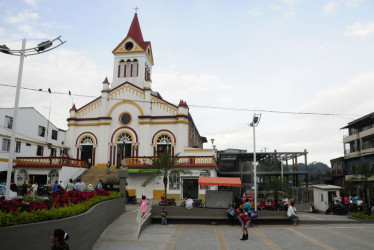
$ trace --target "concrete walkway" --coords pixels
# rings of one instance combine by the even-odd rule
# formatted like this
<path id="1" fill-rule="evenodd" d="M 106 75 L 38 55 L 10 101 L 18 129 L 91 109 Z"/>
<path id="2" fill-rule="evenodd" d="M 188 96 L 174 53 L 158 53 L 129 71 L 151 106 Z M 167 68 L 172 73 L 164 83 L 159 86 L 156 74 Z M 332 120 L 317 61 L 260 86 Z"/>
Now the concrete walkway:
<path id="1" fill-rule="evenodd" d="M 241 230 L 239 225 L 232 226 L 224 225 L 205 225 L 197 223 L 194 225 L 187 225 L 182 223 L 174 224 L 170 221 L 168 225 L 152 224 L 144 230 L 138 239 L 136 234 L 137 228 L 136 216 L 139 208 L 139 204 L 136 205 L 126 205 L 126 212 L 121 215 L 109 226 L 104 231 L 96 242 L 93 248 L 95 250 L 141 249 L 147 250 L 164 249 L 162 250 L 181 249 L 244 249 L 251 245 L 250 249 L 301 249 L 289 243 L 294 242 L 295 235 L 300 236 L 300 246 L 304 246 L 303 240 L 307 239 L 311 245 L 304 249 L 314 249 L 319 248 L 332 249 L 336 246 L 330 247 L 330 243 L 322 244 L 315 243 L 322 239 L 331 240 L 341 242 L 348 235 L 341 233 L 336 238 L 336 229 L 343 230 L 349 228 L 349 233 L 358 229 L 362 231 L 354 237 L 350 236 L 354 241 L 364 243 L 361 249 L 374 249 L 374 241 L 367 239 L 368 235 L 362 233 L 374 233 L 374 225 L 359 225 L 358 221 L 348 218 L 348 216 L 317 214 L 305 212 L 298 212 L 301 222 L 300 227 L 293 227 L 290 222 L 282 225 L 255 225 L 250 228 L 251 241 L 242 242 L 239 239 L 241 235 Z M 282 248 L 277 246 L 280 242 L 284 242 L 283 238 L 288 239 Z M 194 211 L 204 213 L 202 209 L 194 209 L 187 212 Z M 283 237 L 278 237 L 281 231 Z M 299 233 L 301 229 L 305 233 Z M 345 225 L 340 227 L 336 224 Z M 323 228 L 324 232 L 319 234 Z M 202 218 L 195 218 L 196 221 Z M 188 211 L 186 209 L 180 211 Z"/>
<path id="2" fill-rule="evenodd" d="M 131 242 L 138 241 L 137 234 L 137 213 L 140 205 L 126 205 L 126 212 L 120 216 L 110 225 L 106 228 L 94 245 L 93 249 L 97 250 L 102 249 L 112 250 L 123 249 L 121 245 L 127 245 L 127 242 Z"/>

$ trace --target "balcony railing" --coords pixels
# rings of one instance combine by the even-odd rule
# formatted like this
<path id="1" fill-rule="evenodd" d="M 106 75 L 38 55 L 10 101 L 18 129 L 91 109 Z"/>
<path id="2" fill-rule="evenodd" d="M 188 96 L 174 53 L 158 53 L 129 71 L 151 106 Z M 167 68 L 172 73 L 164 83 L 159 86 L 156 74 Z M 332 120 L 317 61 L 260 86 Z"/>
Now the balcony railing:
<path id="1" fill-rule="evenodd" d="M 178 157 L 177 165 L 176 167 L 184 168 L 185 167 L 190 168 L 197 167 L 195 168 L 213 167 L 217 167 L 217 165 L 214 157 L 212 156 L 192 156 L 188 157 Z M 130 168 L 148 168 L 152 166 L 154 157 L 125 157 L 124 160 L 126 160 L 127 166 Z"/>
<path id="2" fill-rule="evenodd" d="M 87 168 L 88 166 L 87 161 L 79 160 L 71 158 L 65 157 L 17 157 L 16 163 L 16 167 L 60 167 L 65 166 L 72 167 Z"/>

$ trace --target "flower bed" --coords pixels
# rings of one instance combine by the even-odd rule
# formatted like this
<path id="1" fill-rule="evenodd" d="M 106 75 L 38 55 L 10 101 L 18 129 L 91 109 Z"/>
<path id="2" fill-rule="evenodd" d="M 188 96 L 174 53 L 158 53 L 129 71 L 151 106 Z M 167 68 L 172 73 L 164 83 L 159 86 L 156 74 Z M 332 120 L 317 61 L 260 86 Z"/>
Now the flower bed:
<path id="1" fill-rule="evenodd" d="M 100 202 L 111 199 L 120 198 L 124 195 L 121 193 L 109 193 L 108 191 L 100 189 L 93 192 L 82 192 L 75 190 L 67 192 L 63 190 L 59 190 L 51 195 L 48 200 L 25 203 L 15 200 L 9 200 L 0 201 L 0 227 L 5 226 L 24 224 L 64 218 L 76 215 L 85 212 L 92 206 Z"/>

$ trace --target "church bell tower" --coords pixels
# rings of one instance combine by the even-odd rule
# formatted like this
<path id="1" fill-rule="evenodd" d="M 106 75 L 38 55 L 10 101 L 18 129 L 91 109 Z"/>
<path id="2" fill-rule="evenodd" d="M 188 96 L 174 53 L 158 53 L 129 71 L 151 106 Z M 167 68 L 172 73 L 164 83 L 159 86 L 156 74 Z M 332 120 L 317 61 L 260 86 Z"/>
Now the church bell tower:
<path id="1" fill-rule="evenodd" d="M 114 59 L 113 78 L 112 89 L 127 81 L 137 86 L 142 89 L 151 89 L 151 77 L 153 62 L 153 55 L 150 41 L 144 41 L 140 27 L 139 21 L 136 12 L 127 35 L 123 41 L 113 50 Z"/>

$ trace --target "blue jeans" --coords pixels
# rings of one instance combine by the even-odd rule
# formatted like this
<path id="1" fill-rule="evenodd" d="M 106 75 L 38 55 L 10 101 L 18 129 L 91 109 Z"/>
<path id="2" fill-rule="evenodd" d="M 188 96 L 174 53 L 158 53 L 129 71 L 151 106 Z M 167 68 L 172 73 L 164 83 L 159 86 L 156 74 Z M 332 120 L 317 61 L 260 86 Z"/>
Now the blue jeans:
<path id="1" fill-rule="evenodd" d="M 167 225 L 167 217 L 162 217 L 162 223 L 160 224 L 164 225 Z"/>

